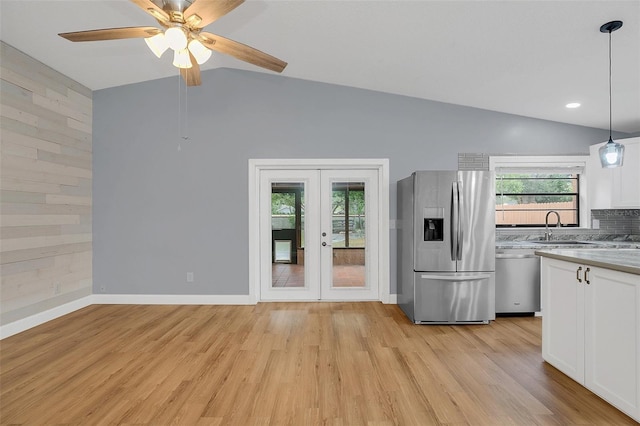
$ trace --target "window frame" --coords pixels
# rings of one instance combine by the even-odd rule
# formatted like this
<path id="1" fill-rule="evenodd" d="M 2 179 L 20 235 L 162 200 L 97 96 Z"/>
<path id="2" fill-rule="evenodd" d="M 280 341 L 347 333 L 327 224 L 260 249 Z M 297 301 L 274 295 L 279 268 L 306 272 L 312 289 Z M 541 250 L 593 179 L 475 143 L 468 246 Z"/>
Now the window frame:
<path id="1" fill-rule="evenodd" d="M 489 156 L 489 170 L 495 173 L 507 171 L 507 172 L 518 173 L 537 172 L 541 173 L 566 172 L 578 173 L 578 196 L 577 200 L 578 208 L 578 226 L 572 226 L 567 228 L 574 229 L 588 229 L 588 225 L 590 221 L 588 198 L 588 187 L 587 189 L 589 156 L 583 155 L 543 156 Z M 501 230 L 510 229 L 540 229 L 540 226 L 524 225 L 496 225 L 496 228 Z"/>

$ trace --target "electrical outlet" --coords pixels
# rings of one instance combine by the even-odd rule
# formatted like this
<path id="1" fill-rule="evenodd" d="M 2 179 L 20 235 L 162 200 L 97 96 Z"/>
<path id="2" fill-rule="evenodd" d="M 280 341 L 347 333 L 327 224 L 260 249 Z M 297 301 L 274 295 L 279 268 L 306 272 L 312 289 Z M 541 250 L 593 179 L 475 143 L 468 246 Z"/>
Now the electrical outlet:
<path id="1" fill-rule="evenodd" d="M 597 219 L 592 219 L 592 229 L 599 229 L 600 227 L 600 221 Z"/>
<path id="2" fill-rule="evenodd" d="M 190 283 L 194 282 L 194 273 L 192 272 L 187 272 L 186 276 L 186 280 L 189 284 Z"/>

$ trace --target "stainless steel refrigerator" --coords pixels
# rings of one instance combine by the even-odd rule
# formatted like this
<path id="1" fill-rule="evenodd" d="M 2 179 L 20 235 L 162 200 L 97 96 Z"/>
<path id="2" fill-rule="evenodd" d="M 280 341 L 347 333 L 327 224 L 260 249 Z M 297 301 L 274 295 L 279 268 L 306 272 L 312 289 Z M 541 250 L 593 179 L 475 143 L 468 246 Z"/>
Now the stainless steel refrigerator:
<path id="1" fill-rule="evenodd" d="M 494 173 L 482 171 L 418 171 L 397 183 L 398 211 L 397 234 L 398 305 L 415 324 L 448 324 L 487 323 L 495 318 L 495 206 Z"/>

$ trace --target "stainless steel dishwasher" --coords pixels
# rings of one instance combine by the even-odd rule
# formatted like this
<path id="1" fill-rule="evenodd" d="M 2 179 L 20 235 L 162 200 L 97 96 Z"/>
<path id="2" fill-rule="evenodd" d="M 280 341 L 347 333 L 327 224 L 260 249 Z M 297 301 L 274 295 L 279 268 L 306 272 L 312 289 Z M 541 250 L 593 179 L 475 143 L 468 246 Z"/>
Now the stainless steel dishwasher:
<path id="1" fill-rule="evenodd" d="M 539 312 L 541 308 L 540 301 L 540 261 L 539 256 L 535 255 L 533 249 L 505 249 L 496 251 L 495 293 L 496 299 L 495 306 L 497 314 L 523 314 Z"/>

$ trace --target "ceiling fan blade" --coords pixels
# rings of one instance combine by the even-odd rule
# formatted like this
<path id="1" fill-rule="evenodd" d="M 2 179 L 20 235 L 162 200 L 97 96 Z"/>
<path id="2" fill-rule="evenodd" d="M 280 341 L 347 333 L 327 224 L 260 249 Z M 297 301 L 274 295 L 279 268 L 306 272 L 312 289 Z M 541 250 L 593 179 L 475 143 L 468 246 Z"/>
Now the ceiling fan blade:
<path id="1" fill-rule="evenodd" d="M 143 10 L 155 18 L 161 23 L 166 24 L 170 22 L 170 18 L 169 14 L 150 0 L 130 0 L 135 4 Z"/>
<path id="2" fill-rule="evenodd" d="M 280 73 L 287 65 L 287 63 L 277 58 L 260 51 L 254 48 L 221 36 L 206 32 L 201 32 L 199 36 L 200 41 L 208 48 L 215 51 L 229 55 L 241 60 L 266 69 Z"/>
<path id="3" fill-rule="evenodd" d="M 196 0 L 183 12 L 187 22 L 198 28 L 202 28 L 218 19 L 236 8 L 246 0 Z M 199 19 L 191 16 L 196 15 Z"/>
<path id="4" fill-rule="evenodd" d="M 188 86 L 197 86 L 201 85 L 201 76 L 200 69 L 199 65 L 193 55 L 189 52 L 191 62 L 193 67 L 186 69 L 180 69 L 180 73 L 182 77 L 186 82 Z"/>
<path id="5" fill-rule="evenodd" d="M 65 33 L 61 33 L 57 35 L 73 42 L 75 42 L 109 40 L 135 38 L 145 38 L 153 36 L 161 32 L 158 28 L 152 27 L 126 27 L 122 28 L 116 28 L 102 29 Z"/>

